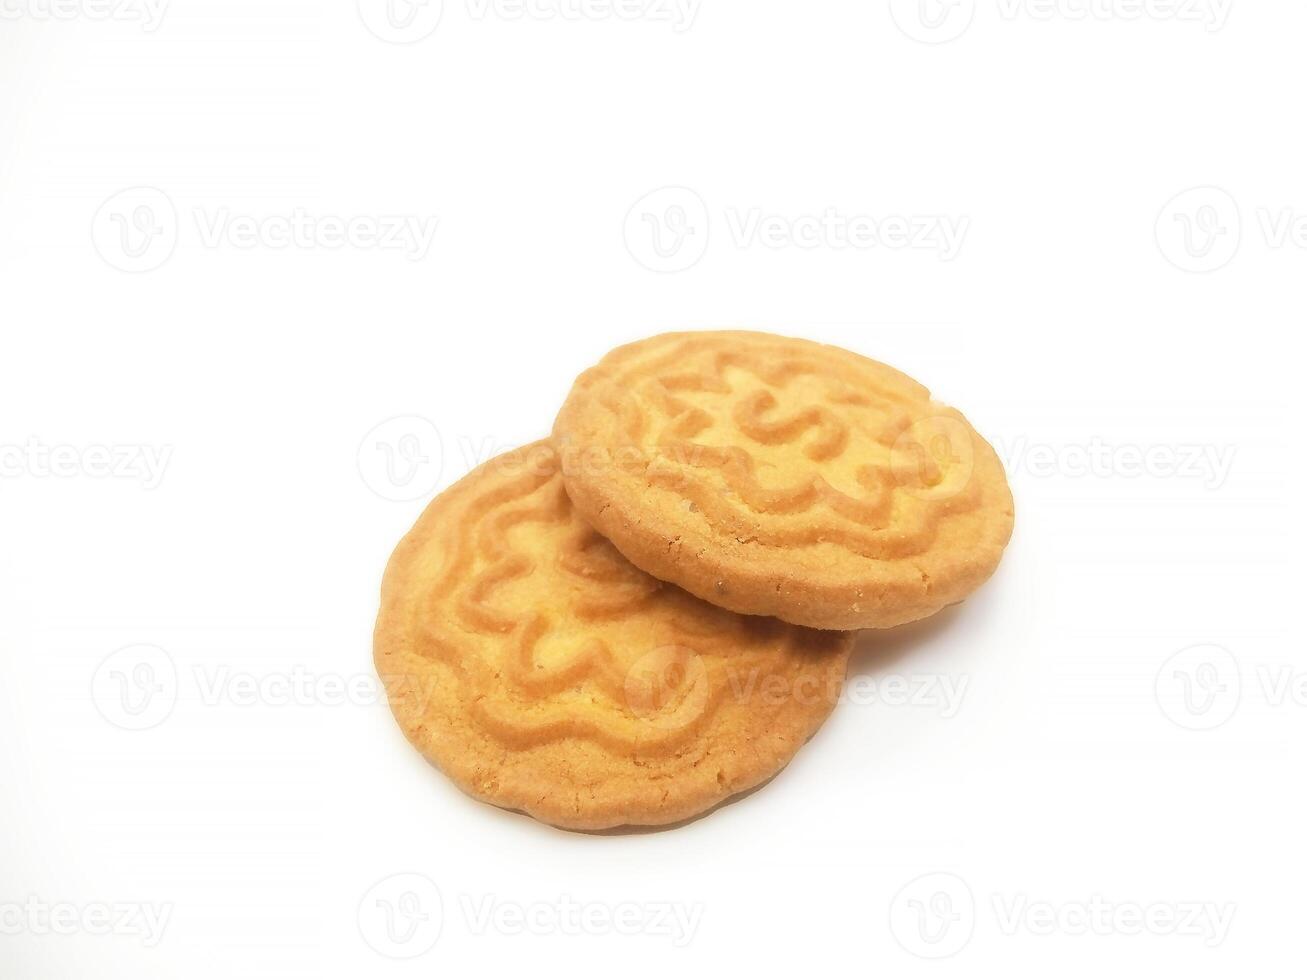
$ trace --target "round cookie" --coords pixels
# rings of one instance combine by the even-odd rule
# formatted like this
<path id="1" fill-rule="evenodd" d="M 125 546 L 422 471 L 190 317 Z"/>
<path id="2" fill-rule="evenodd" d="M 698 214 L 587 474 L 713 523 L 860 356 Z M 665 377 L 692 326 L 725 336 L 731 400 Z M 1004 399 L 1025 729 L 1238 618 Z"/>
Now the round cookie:
<path id="1" fill-rule="evenodd" d="M 576 514 L 565 492 L 553 447 L 544 441 L 498 457 L 469 474 L 433 501 L 397 548 L 386 569 L 373 655 L 396 718 L 408 739 L 467 793 L 570 830 L 683 821 L 767 779 L 782 768 L 827 717 L 840 694 L 853 634 L 811 630 L 719 609 L 636 569 Z"/>
<path id="2" fill-rule="evenodd" d="M 617 348 L 578 378 L 554 425 L 566 486 L 577 510 L 637 566 L 721 607 L 823 629 L 883 628 L 917 620 L 967 596 L 993 574 L 1012 531 L 1013 505 L 1004 470 L 994 451 L 957 411 L 932 400 L 928 390 L 898 370 L 839 348 L 751 331 L 666 334 Z"/>

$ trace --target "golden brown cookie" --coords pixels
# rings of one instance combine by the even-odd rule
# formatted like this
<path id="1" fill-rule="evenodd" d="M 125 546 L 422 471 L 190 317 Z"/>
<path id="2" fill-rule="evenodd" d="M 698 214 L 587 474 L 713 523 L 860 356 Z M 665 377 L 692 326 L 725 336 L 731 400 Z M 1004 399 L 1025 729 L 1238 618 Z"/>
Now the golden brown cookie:
<path id="1" fill-rule="evenodd" d="M 579 512 L 638 567 L 727 609 L 824 629 L 888 627 L 922 618 L 967 596 L 993 574 L 1013 528 L 1013 502 L 1000 460 L 960 413 L 932 400 L 928 389 L 890 367 L 835 347 L 759 333 L 724 331 L 662 335 L 618 348 L 580 376 L 554 424 L 567 490 Z"/>
<path id="2" fill-rule="evenodd" d="M 394 713 L 408 739 L 470 795 L 562 827 L 580 829 L 666 824 L 693 816 L 779 772 L 828 715 L 841 691 L 853 634 L 816 631 L 718 609 L 639 571 L 576 515 L 565 493 L 553 448 L 542 441 L 497 458 L 478 468 L 433 501 L 397 548 L 386 570 L 373 653 Z"/>

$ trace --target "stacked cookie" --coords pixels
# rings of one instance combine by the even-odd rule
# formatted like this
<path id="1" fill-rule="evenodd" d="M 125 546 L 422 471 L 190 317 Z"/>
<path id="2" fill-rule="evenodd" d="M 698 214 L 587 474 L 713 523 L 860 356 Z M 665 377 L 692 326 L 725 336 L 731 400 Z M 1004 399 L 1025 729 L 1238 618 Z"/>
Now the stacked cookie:
<path id="1" fill-rule="evenodd" d="M 1011 532 L 1014 508 L 1001 462 L 959 412 L 934 402 L 926 388 L 892 368 L 838 348 L 758 333 L 723 331 L 662 335 L 617 349 L 577 379 L 548 439 L 490 460 L 436 498 L 397 548 L 386 571 L 373 653 L 395 714 L 409 740 L 472 796 L 572 830 L 676 823 L 764 781 L 781 769 L 830 713 L 839 697 L 855 633 L 918 620 L 966 597 L 994 572 Z"/>

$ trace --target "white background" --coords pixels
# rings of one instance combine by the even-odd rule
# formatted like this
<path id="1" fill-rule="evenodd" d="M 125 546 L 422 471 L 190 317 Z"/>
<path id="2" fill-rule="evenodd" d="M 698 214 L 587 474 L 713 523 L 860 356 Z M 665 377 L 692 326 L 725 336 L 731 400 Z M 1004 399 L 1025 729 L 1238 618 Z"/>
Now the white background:
<path id="1" fill-rule="evenodd" d="M 103 19 L 94 0 L 51 12 L 47 0 L 6 0 L 0 27 L 0 463 L 0 974 L 21 979 L 449 977 L 491 967 L 507 975 L 893 975 L 1278 975 L 1300 963 L 1304 901 L 1301 373 L 1304 183 L 1301 4 L 1109 1 L 1081 4 L 714 1 L 623 18 L 598 0 L 577 19 L 469 0 L 420 9 L 407 33 L 367 0 L 174 0 L 157 23 Z M 655 834 L 568 835 L 467 799 L 410 749 L 367 687 L 379 576 L 390 550 L 432 494 L 492 452 L 545 434 L 574 376 L 615 344 L 667 329 L 726 325 L 793 333 L 842 345 L 899 366 L 963 409 L 1006 459 L 1017 503 L 1017 529 L 1000 571 L 976 598 L 922 626 L 864 638 L 852 670 L 859 686 L 788 769 L 760 791 L 687 826 Z M 427 247 L 382 248 L 367 221 L 396 216 L 436 230 Z M 100 907 L 165 913 L 162 935 L 99 923 Z M 420 913 L 410 943 L 392 943 L 377 917 L 386 906 Z M 927 233 L 948 221 L 966 236 L 947 258 Z M 389 483 L 379 442 L 410 467 Z M 288 244 L 279 218 L 310 228 Z"/>

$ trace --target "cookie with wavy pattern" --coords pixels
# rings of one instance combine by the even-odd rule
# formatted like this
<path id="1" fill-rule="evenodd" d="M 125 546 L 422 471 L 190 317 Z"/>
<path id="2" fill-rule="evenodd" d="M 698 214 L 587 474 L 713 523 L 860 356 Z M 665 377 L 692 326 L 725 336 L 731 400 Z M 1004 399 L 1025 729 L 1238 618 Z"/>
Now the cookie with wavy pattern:
<path id="1" fill-rule="evenodd" d="M 638 570 L 577 515 L 563 487 L 555 452 L 543 441 L 495 458 L 434 499 L 397 548 L 386 570 L 374 647 L 375 667 L 385 683 L 393 712 L 409 740 L 464 790 L 479 799 L 573 830 L 684 821 L 776 774 L 815 731 L 839 698 L 853 634 L 811 630 L 719 609 Z"/>
<path id="2" fill-rule="evenodd" d="M 772 616 L 824 630 L 888 627 L 923 618 L 969 595 L 994 572 L 1013 528 L 1013 504 L 1003 467 L 991 447 L 957 411 L 933 400 L 925 387 L 891 367 L 839 348 L 759 332 L 718 331 L 662 335 L 618 348 L 578 378 L 554 426 L 567 489 L 578 511 L 635 565 L 714 604 L 742 613 Z"/>

